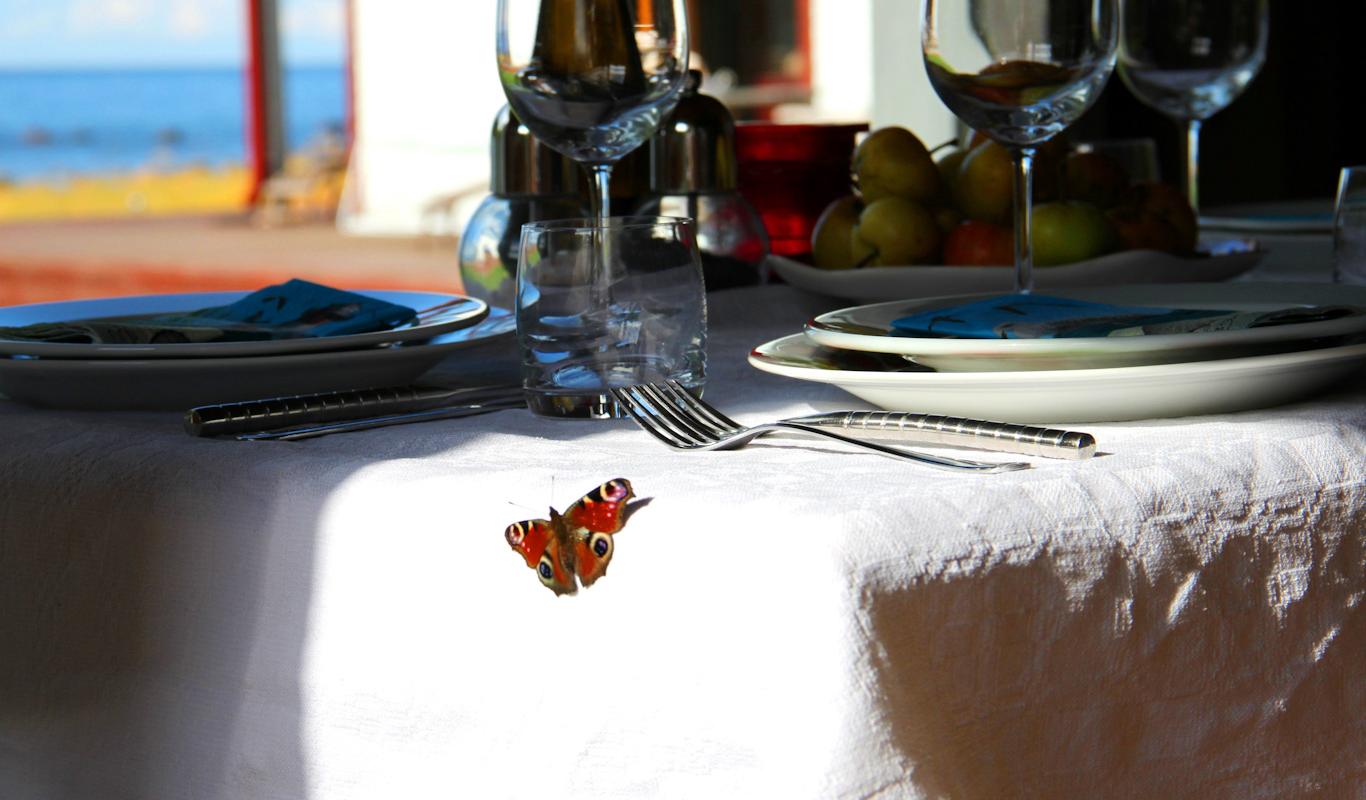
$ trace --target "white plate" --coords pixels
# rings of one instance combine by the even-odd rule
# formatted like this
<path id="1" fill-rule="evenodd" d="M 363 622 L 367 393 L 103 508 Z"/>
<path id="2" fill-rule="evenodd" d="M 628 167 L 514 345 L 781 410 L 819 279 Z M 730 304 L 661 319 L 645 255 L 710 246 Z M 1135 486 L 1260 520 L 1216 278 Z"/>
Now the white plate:
<path id="1" fill-rule="evenodd" d="M 419 341 L 476 324 L 488 315 L 488 305 L 481 300 L 453 294 L 406 291 L 350 290 L 364 295 L 422 311 L 447 303 L 451 304 L 420 321 L 388 330 L 369 333 L 263 341 L 145 344 L 88 344 L 37 342 L 0 338 L 0 355 L 26 355 L 47 358 L 95 359 L 237 357 L 353 349 L 400 341 Z M 0 327 L 17 327 L 38 323 L 186 312 L 229 304 L 251 293 L 242 291 L 139 296 L 33 304 L 0 308 Z"/>
<path id="2" fill-rule="evenodd" d="M 1000 371 L 1050 369 L 1089 369 L 1205 360 L 1305 348 L 1305 342 L 1366 333 L 1366 288 L 1327 284 L 1236 283 L 1123 286 L 1049 291 L 1050 295 L 1088 301 L 1125 305 L 1246 311 L 1270 311 L 1295 306 L 1352 305 L 1361 307 L 1362 313 L 1333 320 L 1241 330 L 1181 334 L 1114 337 L 1038 339 L 980 339 L 891 336 L 891 321 L 912 313 L 969 302 L 994 295 L 973 295 L 893 302 L 848 308 L 824 314 L 807 323 L 806 332 L 818 343 L 829 347 L 902 355 L 940 371 Z"/>
<path id="3" fill-rule="evenodd" d="M 1013 267 L 927 266 L 881 267 L 846 270 L 823 270 L 780 256 L 770 256 L 768 262 L 776 273 L 792 286 L 821 294 L 862 302 L 870 302 L 984 292 L 1005 292 L 1013 290 Z M 1034 272 L 1037 291 L 1050 291 L 1061 288 L 1147 283 L 1212 282 L 1227 280 L 1250 270 L 1266 253 L 1252 240 L 1229 240 L 1213 245 L 1218 255 L 1185 258 L 1155 251 L 1137 250 L 1119 252 L 1088 261 L 1053 267 L 1037 267 Z"/>
<path id="4" fill-rule="evenodd" d="M 756 347 L 748 359 L 757 369 L 791 378 L 831 384 L 883 409 L 968 417 L 1020 423 L 1075 423 L 1132 420 L 1231 412 L 1272 406 L 1303 399 L 1326 389 L 1366 365 L 1366 343 L 1290 353 L 1206 362 L 1088 370 L 966 373 L 935 373 L 896 357 L 824 348 L 799 333 Z"/>
<path id="5" fill-rule="evenodd" d="M 515 316 L 509 311 L 494 308 L 486 319 L 474 326 L 441 335 L 424 342 L 399 343 L 364 349 L 262 356 L 172 359 L 40 359 L 21 356 L 0 358 L 0 394 L 20 402 L 47 407 L 83 409 L 187 409 L 191 406 L 348 389 L 381 387 L 410 383 L 454 351 L 515 331 Z"/>

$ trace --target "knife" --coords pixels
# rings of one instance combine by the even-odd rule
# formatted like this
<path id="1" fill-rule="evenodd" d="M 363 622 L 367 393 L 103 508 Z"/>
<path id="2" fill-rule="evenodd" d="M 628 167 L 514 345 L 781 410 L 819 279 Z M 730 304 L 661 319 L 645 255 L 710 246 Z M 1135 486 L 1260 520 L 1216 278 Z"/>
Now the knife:
<path id="1" fill-rule="evenodd" d="M 525 407 L 525 399 L 520 395 L 514 398 L 509 397 L 473 404 L 439 407 L 391 415 L 347 420 L 316 425 L 236 434 L 235 438 L 240 441 L 296 441 L 324 436 L 336 433 L 344 433 L 435 420 L 460 418 L 485 414 L 497 411 Z"/>
<path id="2" fill-rule="evenodd" d="M 833 430 L 858 438 L 891 440 L 900 442 L 970 448 L 998 452 L 1071 460 L 1082 460 L 1092 457 L 1096 451 L 1096 441 L 1092 435 L 1081 432 L 963 418 L 905 412 L 869 411 L 846 411 L 825 413 L 783 420 Z"/>
<path id="3" fill-rule="evenodd" d="M 524 403 L 521 385 L 502 384 L 489 386 L 454 388 L 407 386 L 340 391 L 202 406 L 191 409 L 184 414 L 185 431 L 191 435 L 204 437 L 276 430 L 311 424 L 336 422 L 384 415 L 390 416 L 447 406 L 478 405 L 497 400 L 514 400 Z"/>

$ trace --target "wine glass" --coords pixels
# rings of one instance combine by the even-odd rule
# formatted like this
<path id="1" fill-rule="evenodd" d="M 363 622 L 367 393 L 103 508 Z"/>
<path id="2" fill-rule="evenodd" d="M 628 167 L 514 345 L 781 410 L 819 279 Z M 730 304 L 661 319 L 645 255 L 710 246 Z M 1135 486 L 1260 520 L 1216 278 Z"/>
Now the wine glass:
<path id="1" fill-rule="evenodd" d="M 930 81 L 938 95 L 963 122 L 1011 150 L 1014 167 L 1015 292 L 1028 294 L 1033 288 L 1033 262 L 1030 226 L 1033 160 L 1037 146 L 1067 128 L 1095 102 L 1114 67 L 1118 34 L 1116 0 L 924 0 L 921 36 L 922 51 Z"/>
<path id="2" fill-rule="evenodd" d="M 689 41 L 685 0 L 499 0 L 497 10 L 497 55 L 500 79 L 508 100 L 520 120 L 544 143 L 587 166 L 593 175 L 593 209 L 602 225 L 610 215 L 609 183 L 613 164 L 648 140 L 678 100 L 688 72 Z"/>
<path id="3" fill-rule="evenodd" d="M 1120 77 L 1139 100 L 1185 126 L 1184 184 L 1190 205 L 1198 212 L 1198 145 L 1201 122 L 1228 106 L 1257 75 L 1265 59 L 1268 28 L 1268 0 L 1122 0 L 1120 45 L 1118 59 Z"/>

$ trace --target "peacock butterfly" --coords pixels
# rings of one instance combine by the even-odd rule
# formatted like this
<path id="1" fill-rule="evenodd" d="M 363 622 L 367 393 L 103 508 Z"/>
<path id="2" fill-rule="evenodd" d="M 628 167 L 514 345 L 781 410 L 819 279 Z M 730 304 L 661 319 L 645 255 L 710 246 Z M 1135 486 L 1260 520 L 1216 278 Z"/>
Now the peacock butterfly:
<path id="1" fill-rule="evenodd" d="M 614 551 L 613 535 L 621 530 L 625 523 L 628 501 L 635 497 L 631 484 L 625 478 L 616 478 L 606 482 L 589 492 L 561 514 L 552 507 L 548 519 L 535 519 L 513 523 L 504 531 L 507 543 L 525 559 L 527 566 L 534 569 L 543 584 L 559 595 L 576 593 L 578 585 L 590 586 L 605 573 Z"/>

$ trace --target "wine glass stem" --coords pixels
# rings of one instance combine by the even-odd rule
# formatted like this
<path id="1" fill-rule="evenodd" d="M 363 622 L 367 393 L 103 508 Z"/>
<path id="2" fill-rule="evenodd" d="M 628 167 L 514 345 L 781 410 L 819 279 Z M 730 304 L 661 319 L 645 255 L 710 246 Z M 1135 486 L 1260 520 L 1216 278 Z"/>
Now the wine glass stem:
<path id="1" fill-rule="evenodd" d="M 1018 146 L 1011 149 L 1014 168 L 1013 188 L 1014 192 L 1015 274 L 1015 292 L 1021 294 L 1029 294 L 1033 289 L 1033 264 L 1031 222 L 1033 167 L 1035 148 Z"/>
<path id="2" fill-rule="evenodd" d="M 610 216 L 610 186 L 612 166 L 611 162 L 590 164 L 593 180 L 593 203 L 592 210 L 600 226 L 605 226 Z"/>
<path id="3" fill-rule="evenodd" d="M 1184 120 L 1186 126 L 1184 175 L 1186 192 L 1188 201 L 1198 218 L 1199 211 L 1198 194 L 1198 156 L 1201 121 L 1197 119 Z"/>

